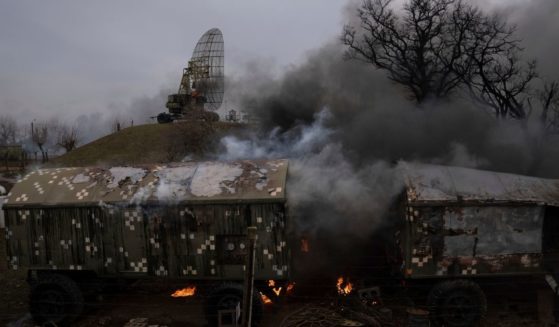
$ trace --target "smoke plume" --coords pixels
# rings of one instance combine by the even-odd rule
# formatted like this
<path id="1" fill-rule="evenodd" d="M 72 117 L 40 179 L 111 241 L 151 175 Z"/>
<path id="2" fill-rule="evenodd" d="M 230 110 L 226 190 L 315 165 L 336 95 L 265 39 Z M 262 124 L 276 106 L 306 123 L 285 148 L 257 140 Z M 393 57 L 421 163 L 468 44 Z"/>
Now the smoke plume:
<path id="1" fill-rule="evenodd" d="M 541 127 L 536 119 L 539 113 L 533 112 L 534 119 L 521 122 L 512 120 L 497 121 L 489 110 L 470 100 L 466 95 L 458 94 L 451 100 L 429 102 L 419 106 L 407 99 L 403 90 L 389 81 L 383 72 L 361 62 L 343 60 L 343 46 L 335 41 L 317 50 L 308 58 L 307 62 L 286 72 L 284 78 L 271 83 L 267 78 L 269 89 L 264 92 L 247 93 L 243 99 L 244 107 L 252 110 L 252 114 L 258 117 L 264 129 L 278 128 L 277 134 L 286 133 L 302 124 L 312 124 L 316 113 L 328 106 L 332 116 L 327 125 L 334 133 L 334 141 L 340 143 L 349 158 L 357 164 L 378 160 L 392 161 L 401 160 L 418 161 L 490 169 L 508 172 L 558 178 L 558 173 L 553 167 L 559 158 L 557 136 L 548 136 L 542 139 Z"/>
<path id="2" fill-rule="evenodd" d="M 222 160 L 276 158 L 290 158 L 288 189 L 289 202 L 295 214 L 302 216 L 296 222 L 299 230 L 314 233 L 319 227 L 327 227 L 337 231 L 344 230 L 356 236 L 366 236 L 381 225 L 381 218 L 384 214 L 391 199 L 401 191 L 403 185 L 395 173 L 395 169 L 383 161 L 376 161 L 357 167 L 347 157 L 335 131 L 326 126 L 333 118 L 328 109 L 324 109 L 316 114 L 313 123 L 308 125 L 300 124 L 285 132 L 281 133 L 279 128 L 274 129 L 264 137 L 255 134 L 242 138 L 231 136 L 224 137 L 221 141 L 223 149 L 219 157 Z M 348 215 L 352 220 L 352 224 L 338 218 Z"/>
<path id="3" fill-rule="evenodd" d="M 343 47 L 337 39 L 310 53 L 305 63 L 291 68 L 280 78 L 266 74 L 264 70 L 251 70 L 251 83 L 255 88 L 237 87 L 240 106 L 258 118 L 260 130 L 240 136 L 223 137 L 221 159 L 254 158 L 290 158 L 289 201 L 299 232 L 312 234 L 320 245 L 315 257 L 318 270 L 326 268 L 331 261 L 319 258 L 350 258 L 335 269 L 352 266 L 351 260 L 360 262 L 355 253 L 344 252 L 344 248 L 355 248 L 356 244 L 371 247 L 365 240 L 373 235 L 389 237 L 381 232 L 389 220 L 385 219 L 393 201 L 404 188 L 396 162 L 403 160 L 477 168 L 554 178 L 559 178 L 559 173 L 555 168 L 559 162 L 559 140 L 557 136 L 544 134 L 537 118 L 539 112 L 531 112 L 534 118 L 527 121 L 498 120 L 486 109 L 463 94 L 456 94 L 451 100 L 433 101 L 418 106 L 407 98 L 404 90 L 390 82 L 384 73 L 365 63 L 345 60 Z M 559 78 L 559 71 L 553 59 L 558 49 L 554 37 L 559 28 L 559 5 L 554 0 L 537 0 L 527 5 L 499 6 L 489 9 L 507 16 L 510 22 L 518 26 L 518 33 L 527 45 L 526 60 L 535 57 L 539 62 L 539 69 L 546 78 Z M 355 18 L 355 2 L 351 2 L 346 9 L 347 23 Z"/>

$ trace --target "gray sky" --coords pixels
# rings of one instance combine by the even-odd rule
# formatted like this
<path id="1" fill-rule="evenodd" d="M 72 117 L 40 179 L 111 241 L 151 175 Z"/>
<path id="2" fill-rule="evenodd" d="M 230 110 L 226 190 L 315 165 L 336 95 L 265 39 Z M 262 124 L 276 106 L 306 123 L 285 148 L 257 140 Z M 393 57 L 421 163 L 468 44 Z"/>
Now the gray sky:
<path id="1" fill-rule="evenodd" d="M 65 0 L 20 0 L 14 1 L 2 0 L 0 6 L 0 113 L 9 113 L 21 121 L 59 116 L 63 120 L 72 120 L 81 113 L 96 112 L 104 113 L 129 106 L 134 98 L 155 96 L 162 88 L 176 88 L 183 68 L 198 39 L 208 28 L 217 27 L 222 30 L 226 43 L 226 74 L 233 75 L 242 70 L 247 61 L 257 58 L 270 63 L 272 68 L 283 67 L 300 62 L 308 51 L 335 37 L 340 33 L 343 9 L 347 0 L 291 0 L 274 1 L 252 0 L 157 1 L 137 0 L 87 1 Z"/>
<path id="2" fill-rule="evenodd" d="M 226 54 L 226 75 L 234 77 L 247 70 L 247 62 L 256 61 L 260 63 L 258 69 L 265 67 L 276 73 L 303 61 L 308 52 L 339 36 L 344 19 L 344 11 L 351 0 L 205 0 L 201 1 L 169 0 L 104 0 L 90 1 L 68 0 L 0 0 L 0 113 L 10 113 L 21 122 L 57 117 L 61 120 L 72 121 L 81 114 L 97 113 L 106 119 L 112 114 L 128 110 L 143 98 L 148 100 L 146 106 L 152 107 L 160 102 L 162 89 L 176 89 L 181 73 L 199 37 L 208 29 L 218 26 L 224 34 Z M 473 0 L 485 6 L 497 6 L 534 8 L 545 1 L 525 0 Z M 530 37 L 530 48 L 546 48 Z M 554 30 L 545 26 L 537 26 L 539 31 Z M 160 111 L 166 110 L 162 100 Z M 529 19 L 536 24 L 541 19 Z M 396 5 L 404 0 L 395 0 Z"/>

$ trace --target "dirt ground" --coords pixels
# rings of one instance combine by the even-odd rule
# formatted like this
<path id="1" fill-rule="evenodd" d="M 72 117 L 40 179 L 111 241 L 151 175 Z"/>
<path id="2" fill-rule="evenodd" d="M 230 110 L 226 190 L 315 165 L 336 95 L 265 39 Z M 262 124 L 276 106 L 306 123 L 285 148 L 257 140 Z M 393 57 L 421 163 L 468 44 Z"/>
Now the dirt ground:
<path id="1" fill-rule="evenodd" d="M 112 327 L 183 326 L 192 327 L 204 327 L 206 323 L 203 313 L 203 299 L 199 297 L 171 298 L 171 291 L 167 285 L 135 285 L 124 291 L 104 296 L 102 300 L 87 307 L 82 318 L 75 322 L 74 326 L 83 327 L 103 326 Z M 313 326 L 337 326 L 346 324 L 344 318 L 337 313 L 336 306 L 327 300 L 298 298 L 293 299 L 282 306 L 266 306 L 262 326 L 280 327 L 299 326 L 310 326 L 313 320 Z M 553 326 L 538 321 L 538 309 L 535 296 L 519 296 L 518 290 L 507 289 L 488 292 L 488 313 L 486 318 L 480 325 L 481 327 L 522 326 L 526 327 L 539 326 Z M 29 320 L 27 308 L 28 287 L 21 273 L 10 271 L 2 271 L 0 275 L 0 326 L 26 327 L 35 325 Z M 391 326 L 406 326 L 408 319 L 405 313 L 406 307 L 392 303 L 388 306 L 393 317 Z M 309 324 L 301 323 L 308 319 Z"/>
<path id="2" fill-rule="evenodd" d="M 24 315 L 27 311 L 28 290 L 28 286 L 25 280 L 25 276 L 18 272 L 7 270 L 0 270 L 0 322 L 2 326 L 6 325 L 9 322 L 17 319 Z"/>
<path id="3" fill-rule="evenodd" d="M 204 298 L 199 296 L 183 298 L 174 298 L 169 295 L 180 286 L 160 282 L 135 284 L 125 290 L 104 295 L 99 301 L 95 301 L 87 306 L 82 317 L 73 324 L 79 327 L 105 326 L 110 327 L 128 327 L 169 326 L 203 327 L 207 325 L 203 311 Z M 500 285 L 484 290 L 487 296 L 488 312 L 480 327 L 506 327 L 511 326 L 542 327 L 557 326 L 552 323 L 553 295 L 549 289 L 544 289 L 538 292 L 534 291 L 535 287 L 529 284 L 508 286 Z M 336 299 L 320 296 L 309 296 L 296 293 L 282 305 L 265 306 L 262 326 L 279 327 L 304 326 L 337 326 L 352 325 L 346 319 L 352 316 L 340 314 Z M 29 288 L 23 271 L 7 270 L 5 260 L 0 260 L 0 326 L 19 327 L 34 326 L 28 313 L 28 304 Z M 385 298 L 386 309 L 392 318 L 389 326 L 407 326 L 409 318 L 406 313 L 411 304 L 405 295 L 397 295 L 392 299 Z M 306 289 L 304 285 L 298 285 L 296 290 Z M 326 288 L 321 294 L 327 294 L 330 289 Z"/>

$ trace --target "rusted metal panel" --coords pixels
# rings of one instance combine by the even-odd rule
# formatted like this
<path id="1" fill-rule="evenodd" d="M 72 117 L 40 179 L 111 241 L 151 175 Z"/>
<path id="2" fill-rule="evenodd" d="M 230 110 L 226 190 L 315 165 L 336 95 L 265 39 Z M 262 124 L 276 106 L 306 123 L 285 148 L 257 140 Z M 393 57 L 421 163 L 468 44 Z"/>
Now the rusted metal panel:
<path id="1" fill-rule="evenodd" d="M 404 250 L 405 256 L 404 271 L 408 277 L 415 278 L 445 276 L 474 276 L 543 273 L 542 233 L 544 211 L 542 206 L 511 205 L 507 206 L 455 206 L 408 206 L 406 216 Z"/>
<path id="2" fill-rule="evenodd" d="M 199 202 L 203 203 L 242 202 L 253 202 L 257 201 L 270 202 L 285 202 L 285 183 L 288 165 L 286 160 L 255 160 L 253 161 L 219 162 L 190 162 L 156 166 L 97 168 L 64 168 L 42 169 L 31 172 L 22 178 L 11 191 L 5 202 L 5 207 L 82 206 L 95 206 L 107 203 L 118 203 L 141 204 L 150 202 L 189 203 Z"/>
<path id="3" fill-rule="evenodd" d="M 432 205 L 436 203 L 504 203 L 533 203 L 559 206 L 559 181 L 555 180 L 503 173 L 493 172 L 467 168 L 410 163 L 402 163 L 401 165 L 405 179 L 408 203 Z"/>
<path id="4" fill-rule="evenodd" d="M 488 207 L 463 207 L 447 208 L 443 215 L 444 227 L 443 231 L 444 239 L 444 256 L 450 256 L 501 255 L 523 253 L 541 253 L 542 245 L 543 207 L 532 206 L 510 207 L 498 207 L 490 206 Z"/>

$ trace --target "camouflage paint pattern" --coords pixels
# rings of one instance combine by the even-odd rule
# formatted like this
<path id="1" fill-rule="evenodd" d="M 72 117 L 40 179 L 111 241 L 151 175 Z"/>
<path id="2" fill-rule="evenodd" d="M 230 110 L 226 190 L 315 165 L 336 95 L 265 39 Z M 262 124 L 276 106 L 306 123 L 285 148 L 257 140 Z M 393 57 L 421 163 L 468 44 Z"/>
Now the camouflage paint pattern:
<path id="1" fill-rule="evenodd" d="M 409 164 L 405 167 L 406 189 L 401 208 L 401 221 L 395 234 L 396 242 L 400 249 L 403 261 L 401 269 L 404 275 L 409 278 L 431 278 L 455 276 L 487 276 L 547 273 L 544 263 L 545 252 L 542 247 L 543 229 L 547 207 L 556 207 L 559 202 L 559 181 L 455 167 Z"/>
<path id="2" fill-rule="evenodd" d="M 289 255 L 286 233 L 289 224 L 285 209 L 285 181 L 287 174 L 287 160 L 245 161 L 230 163 L 186 163 L 167 166 L 111 169 L 90 168 L 44 169 L 28 174 L 12 190 L 5 205 L 8 261 L 12 269 L 92 270 L 100 276 L 129 276 L 133 277 L 150 276 L 197 279 L 243 279 L 246 228 L 253 224 L 258 230 L 256 277 L 260 279 L 287 279 L 289 275 Z"/>

